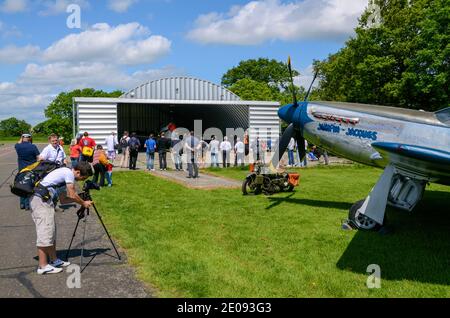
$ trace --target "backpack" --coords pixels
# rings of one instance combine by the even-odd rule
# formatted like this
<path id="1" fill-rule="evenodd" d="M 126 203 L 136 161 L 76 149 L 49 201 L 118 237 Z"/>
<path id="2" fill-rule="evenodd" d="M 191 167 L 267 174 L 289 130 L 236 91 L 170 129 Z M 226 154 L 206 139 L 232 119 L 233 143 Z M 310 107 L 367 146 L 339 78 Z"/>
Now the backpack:
<path id="1" fill-rule="evenodd" d="M 27 197 L 31 196 L 34 192 L 35 188 L 43 178 L 51 172 L 60 167 L 59 163 L 51 161 L 40 161 L 42 162 L 37 162 L 23 169 L 17 174 L 11 187 L 11 192 L 16 195 L 20 197 Z"/>
<path id="2" fill-rule="evenodd" d="M 139 149 L 139 140 L 136 138 L 131 138 L 129 144 L 131 152 L 132 151 L 138 151 Z"/>
<path id="3" fill-rule="evenodd" d="M 120 140 L 120 147 L 122 148 L 126 148 L 128 147 L 128 143 L 125 137 L 122 137 Z"/>

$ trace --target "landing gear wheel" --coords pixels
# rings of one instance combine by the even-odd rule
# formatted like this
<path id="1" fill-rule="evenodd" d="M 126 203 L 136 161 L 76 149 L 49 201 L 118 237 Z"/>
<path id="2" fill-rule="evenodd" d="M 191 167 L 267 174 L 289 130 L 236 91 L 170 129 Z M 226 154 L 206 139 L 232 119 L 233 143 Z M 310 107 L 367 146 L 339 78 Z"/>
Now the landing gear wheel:
<path id="1" fill-rule="evenodd" d="M 349 219 L 352 223 L 352 226 L 362 230 L 372 231 L 376 231 L 380 229 L 382 225 L 379 224 L 373 220 L 357 211 L 363 204 L 365 200 L 361 200 L 359 201 L 358 201 L 350 208 L 349 213 Z"/>
<path id="2" fill-rule="evenodd" d="M 243 195 L 257 195 L 261 193 L 261 189 L 260 185 L 255 185 L 253 184 L 253 180 L 250 178 L 246 178 L 243 183 L 242 186 L 242 191 Z"/>

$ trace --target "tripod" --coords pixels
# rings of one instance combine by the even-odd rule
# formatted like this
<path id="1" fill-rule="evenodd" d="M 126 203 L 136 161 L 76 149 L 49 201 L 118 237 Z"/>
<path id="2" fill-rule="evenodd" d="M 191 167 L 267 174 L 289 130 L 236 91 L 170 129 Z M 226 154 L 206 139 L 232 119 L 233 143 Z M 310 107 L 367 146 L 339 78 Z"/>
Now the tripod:
<path id="1" fill-rule="evenodd" d="M 86 224 L 87 218 L 90 214 L 90 209 L 82 207 L 77 211 L 78 219 L 72 237 L 68 250 L 67 250 L 65 259 L 68 260 L 72 244 L 76 234 L 80 221 L 83 220 L 84 225 L 83 236 L 81 246 L 81 251 L 80 268 L 82 268 L 83 261 L 84 247 L 85 238 L 86 232 Z M 110 241 L 116 253 L 119 260 L 122 260 L 107 229 L 94 203 L 93 202 L 92 206 L 97 215 L 97 216 L 100 221 L 102 226 Z M 92 198 L 90 194 L 90 189 L 82 189 L 85 191 L 81 193 L 78 195 L 85 201 L 92 201 Z"/>

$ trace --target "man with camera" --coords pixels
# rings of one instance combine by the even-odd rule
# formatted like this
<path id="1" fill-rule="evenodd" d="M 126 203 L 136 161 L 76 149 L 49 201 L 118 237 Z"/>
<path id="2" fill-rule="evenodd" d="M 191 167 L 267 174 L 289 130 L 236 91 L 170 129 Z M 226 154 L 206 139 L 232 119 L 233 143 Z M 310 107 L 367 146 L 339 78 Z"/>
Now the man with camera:
<path id="1" fill-rule="evenodd" d="M 63 267 L 70 265 L 70 262 L 65 262 L 57 258 L 55 245 L 56 239 L 55 206 L 58 200 L 64 204 L 75 202 L 88 209 L 92 204 L 92 201 L 84 201 L 77 193 L 75 189 L 75 181 L 83 181 L 93 175 L 92 169 L 89 163 L 85 162 L 80 162 L 76 167 L 71 169 L 66 167 L 59 168 L 51 172 L 45 177 L 41 181 L 35 189 L 30 201 L 31 213 L 34 222 L 36 226 L 37 238 L 37 246 L 39 261 L 38 274 L 53 274 L 61 272 Z"/>

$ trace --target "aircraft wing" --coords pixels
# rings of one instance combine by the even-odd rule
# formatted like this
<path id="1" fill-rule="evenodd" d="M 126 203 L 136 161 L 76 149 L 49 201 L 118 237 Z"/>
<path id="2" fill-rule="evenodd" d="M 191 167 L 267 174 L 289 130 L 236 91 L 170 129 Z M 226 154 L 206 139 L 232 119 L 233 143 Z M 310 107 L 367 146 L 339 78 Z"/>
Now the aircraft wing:
<path id="1" fill-rule="evenodd" d="M 446 179 L 445 183 L 450 182 L 450 153 L 442 150 L 428 148 L 419 146 L 396 143 L 384 142 L 375 142 L 371 144 L 381 155 L 382 159 L 387 160 L 394 165 L 410 172 L 439 179 Z"/>

